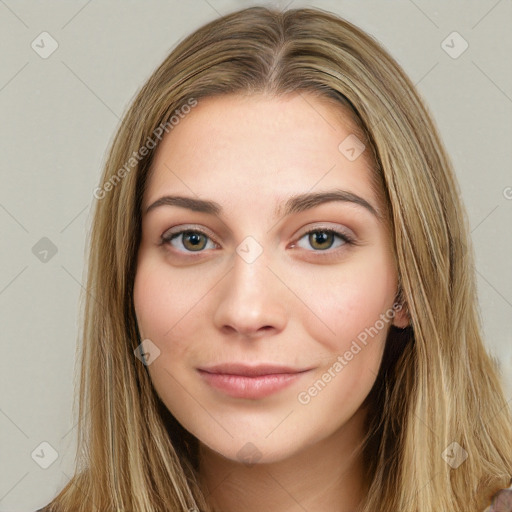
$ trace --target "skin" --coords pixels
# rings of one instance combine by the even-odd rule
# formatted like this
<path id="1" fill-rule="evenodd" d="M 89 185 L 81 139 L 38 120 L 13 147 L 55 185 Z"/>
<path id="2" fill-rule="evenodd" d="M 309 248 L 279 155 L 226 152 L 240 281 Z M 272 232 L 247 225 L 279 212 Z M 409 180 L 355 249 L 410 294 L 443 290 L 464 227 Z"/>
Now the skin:
<path id="1" fill-rule="evenodd" d="M 297 398 L 317 382 L 350 347 L 357 336 L 392 308 L 397 291 L 397 271 L 387 226 L 366 208 L 351 202 L 330 201 L 291 215 L 276 214 L 276 209 L 294 194 L 342 189 L 362 197 L 380 213 L 384 210 L 371 186 L 371 165 L 366 151 L 351 162 L 337 147 L 354 129 L 349 119 L 321 100 L 303 92 L 278 98 L 266 96 L 224 96 L 204 99 L 165 136 L 157 150 L 143 201 L 143 211 L 162 196 L 177 195 L 216 201 L 223 209 L 217 216 L 173 205 L 158 206 L 143 214 L 142 233 L 134 290 L 134 304 L 142 339 L 150 339 L 161 353 L 147 368 L 157 393 L 177 420 L 200 441 L 200 474 L 210 500 L 225 512 L 254 511 L 350 511 L 356 508 L 364 492 L 362 460 L 355 449 L 364 434 L 365 411 L 361 406 L 376 378 L 389 325 L 406 326 L 405 312 L 399 312 L 345 365 L 306 405 Z M 276 363 L 309 370 L 290 386 L 262 399 L 232 398 L 209 386 L 198 373 L 196 367 L 235 361 L 249 364 Z M 202 228 L 208 236 L 196 238 L 197 252 L 189 237 L 179 236 L 162 244 L 160 238 L 171 230 Z M 248 248 L 246 237 L 254 237 L 263 252 L 250 263 L 236 252 L 237 247 Z M 322 230 L 335 229 L 354 238 L 355 246 Z M 314 239 L 303 233 L 316 227 L 328 240 Z M 240 454 L 253 450 L 255 464 L 247 464 Z"/>

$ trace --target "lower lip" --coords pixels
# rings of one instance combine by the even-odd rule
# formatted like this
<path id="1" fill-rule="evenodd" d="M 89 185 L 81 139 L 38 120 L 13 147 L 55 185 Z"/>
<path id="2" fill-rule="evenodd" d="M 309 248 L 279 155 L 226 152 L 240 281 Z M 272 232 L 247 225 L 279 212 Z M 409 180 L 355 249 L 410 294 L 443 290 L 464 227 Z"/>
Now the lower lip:
<path id="1" fill-rule="evenodd" d="M 272 374 L 252 377 L 237 375 L 209 373 L 203 370 L 198 370 L 202 378 L 211 386 L 223 392 L 228 395 L 236 398 L 257 399 L 263 398 L 282 390 L 297 381 L 297 380 L 308 371 L 296 373 L 280 374 Z"/>

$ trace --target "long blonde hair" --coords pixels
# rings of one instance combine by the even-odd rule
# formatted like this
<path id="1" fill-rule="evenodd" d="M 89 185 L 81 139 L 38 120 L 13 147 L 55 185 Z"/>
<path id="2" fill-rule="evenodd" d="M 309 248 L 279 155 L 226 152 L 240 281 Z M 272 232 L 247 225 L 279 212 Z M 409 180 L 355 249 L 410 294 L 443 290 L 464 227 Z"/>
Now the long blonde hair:
<path id="1" fill-rule="evenodd" d="M 375 40 L 350 23 L 320 9 L 275 10 L 255 6 L 214 20 L 181 41 L 143 86 L 123 118 L 108 155 L 97 197 L 91 235 L 84 309 L 78 412 L 78 444 L 75 474 L 46 511 L 210 511 L 198 474 L 197 440 L 185 431 L 163 406 L 153 388 L 147 369 L 133 354 L 140 341 L 135 317 L 132 294 L 141 229 L 141 201 L 154 153 L 155 134 L 172 129 L 171 117 L 184 112 L 184 106 L 214 95 L 266 93 L 274 96 L 305 91 L 332 102 L 332 108 L 351 114 L 374 157 L 374 179 L 387 206 L 403 301 L 412 325 L 403 331 L 391 328 L 381 369 L 367 402 L 371 407 L 365 451 L 369 487 L 360 512 L 480 512 L 499 488 L 508 486 L 512 473 L 512 421 L 495 365 L 484 349 L 478 317 L 474 264 L 466 217 L 451 164 L 427 109 L 403 70 Z M 449 460 L 466 454 L 467 458 L 456 468 Z"/>

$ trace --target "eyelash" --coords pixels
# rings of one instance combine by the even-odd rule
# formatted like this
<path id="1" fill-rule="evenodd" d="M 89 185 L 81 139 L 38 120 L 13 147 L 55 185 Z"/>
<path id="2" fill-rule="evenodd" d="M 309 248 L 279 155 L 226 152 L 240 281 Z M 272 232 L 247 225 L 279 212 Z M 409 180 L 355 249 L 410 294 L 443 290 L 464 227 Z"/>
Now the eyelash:
<path id="1" fill-rule="evenodd" d="M 318 232 L 332 234 L 341 239 L 344 243 L 340 246 L 334 249 L 314 250 L 309 251 L 305 249 L 308 252 L 319 253 L 317 257 L 331 257 L 336 255 L 339 250 L 343 250 L 344 245 L 350 246 L 357 245 L 356 241 L 350 236 L 342 232 L 335 229 L 329 228 L 315 227 L 301 234 L 301 236 L 294 242 L 292 247 L 295 248 L 298 241 L 302 240 L 304 237 L 312 233 Z M 184 229 L 175 232 L 167 233 L 161 236 L 161 240 L 159 245 L 169 245 L 172 240 L 186 233 L 199 234 L 203 235 L 217 245 L 220 245 L 208 233 L 198 228 L 191 229 Z M 178 250 L 177 252 L 183 254 L 200 254 L 204 252 L 204 249 L 199 251 Z"/>

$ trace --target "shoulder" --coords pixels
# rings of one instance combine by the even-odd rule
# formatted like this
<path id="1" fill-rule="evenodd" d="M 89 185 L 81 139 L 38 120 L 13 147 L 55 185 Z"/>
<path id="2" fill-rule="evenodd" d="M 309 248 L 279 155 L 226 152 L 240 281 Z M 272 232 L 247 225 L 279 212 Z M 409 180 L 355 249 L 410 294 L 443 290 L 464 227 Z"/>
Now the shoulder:
<path id="1" fill-rule="evenodd" d="M 488 509 L 484 512 L 512 512 L 512 486 L 506 489 L 502 489 L 493 496 L 492 503 Z"/>

